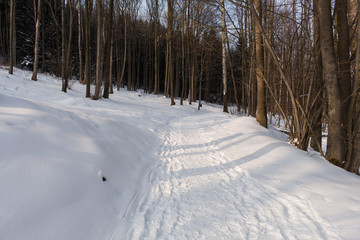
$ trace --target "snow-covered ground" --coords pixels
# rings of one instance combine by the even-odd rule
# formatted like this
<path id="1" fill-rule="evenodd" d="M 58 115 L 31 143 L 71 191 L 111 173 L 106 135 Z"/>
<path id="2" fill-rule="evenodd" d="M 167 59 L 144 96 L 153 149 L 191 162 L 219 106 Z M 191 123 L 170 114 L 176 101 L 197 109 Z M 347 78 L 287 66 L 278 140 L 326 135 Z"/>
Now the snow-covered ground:
<path id="1" fill-rule="evenodd" d="M 111 240 L 124 239 L 360 239 L 360 178 L 330 164 L 315 153 L 300 151 L 286 143 L 286 137 L 273 128 L 267 129 L 261 128 L 253 118 L 233 116 L 222 112 L 222 108 L 206 105 L 199 112 L 196 105 L 170 106 L 170 100 L 163 97 L 124 91 L 117 92 L 107 100 L 94 101 L 84 98 L 85 87 L 75 83 L 67 93 L 61 92 L 61 81 L 53 77 L 40 74 L 37 82 L 30 81 L 31 73 L 16 69 L 13 75 L 8 75 L 6 70 L 0 69 L 0 240 L 25 239 L 43 240 L 54 239 L 107 239 Z"/>

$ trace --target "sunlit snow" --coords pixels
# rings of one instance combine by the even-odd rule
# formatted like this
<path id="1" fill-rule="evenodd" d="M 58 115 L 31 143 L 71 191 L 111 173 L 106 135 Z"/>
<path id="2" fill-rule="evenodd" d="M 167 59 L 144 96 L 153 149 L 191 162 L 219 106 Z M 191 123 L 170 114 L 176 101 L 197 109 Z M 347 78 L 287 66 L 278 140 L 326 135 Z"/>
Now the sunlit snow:
<path id="1" fill-rule="evenodd" d="M 6 69 L 0 69 L 0 240 L 22 239 L 47 240 L 65 239 L 108 240 L 129 239 L 358 239 L 360 226 L 360 178 L 330 164 L 314 152 L 303 152 L 287 143 L 288 138 L 274 128 L 265 129 L 259 126 L 253 118 L 229 115 L 222 112 L 222 108 L 206 104 L 199 112 L 196 105 L 170 105 L 170 100 L 164 97 L 122 90 L 105 99 L 95 101 L 85 98 L 85 87 L 75 82 L 67 93 L 61 92 L 61 80 L 48 75 L 39 74 L 37 82 L 30 81 L 31 72 L 15 69 L 14 75 L 9 75 Z"/>

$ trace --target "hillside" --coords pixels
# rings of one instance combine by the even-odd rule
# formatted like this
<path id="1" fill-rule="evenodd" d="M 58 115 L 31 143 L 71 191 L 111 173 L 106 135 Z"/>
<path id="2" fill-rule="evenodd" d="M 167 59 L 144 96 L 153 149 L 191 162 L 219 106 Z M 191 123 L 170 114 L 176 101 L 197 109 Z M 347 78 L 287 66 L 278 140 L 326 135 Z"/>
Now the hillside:
<path id="1" fill-rule="evenodd" d="M 253 118 L 229 115 L 222 112 L 222 108 L 205 104 L 200 112 L 195 105 L 177 105 L 170 107 L 170 100 L 163 97 L 121 90 L 106 100 L 93 101 L 85 98 L 85 87 L 74 81 L 68 93 L 61 92 L 61 81 L 51 76 L 39 74 L 37 82 L 30 81 L 31 72 L 15 69 L 14 75 L 9 75 L 5 69 L 0 69 L 0 239 L 60 239 L 260 239 L 358 239 L 360 226 L 360 178 L 330 164 L 315 152 L 303 152 L 288 144 L 286 136 L 272 128 L 266 129 L 259 126 Z"/>

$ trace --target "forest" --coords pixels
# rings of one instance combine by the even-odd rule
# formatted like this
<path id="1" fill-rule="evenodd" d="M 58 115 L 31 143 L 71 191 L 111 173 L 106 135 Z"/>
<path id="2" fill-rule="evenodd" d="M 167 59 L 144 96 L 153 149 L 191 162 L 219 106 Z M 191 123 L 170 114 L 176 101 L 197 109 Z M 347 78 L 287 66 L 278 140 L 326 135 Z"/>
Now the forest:
<path id="1" fill-rule="evenodd" d="M 40 0 L 0 0 L 0 65 L 7 66 L 10 74 L 20 68 L 32 71 L 32 80 L 36 81 L 38 72 L 51 74 L 62 78 L 62 91 L 66 92 L 71 86 L 73 81 L 79 81 L 86 89 L 86 97 L 95 100 L 110 98 L 112 93 L 123 87 L 132 92 L 142 88 L 146 93 L 167 96 L 170 106 L 175 104 L 174 99 L 180 99 L 180 104 L 198 104 L 198 110 L 202 108 L 202 101 L 223 105 L 223 111 L 256 117 L 257 122 L 265 128 L 270 124 L 283 127 L 293 144 L 303 151 L 310 147 L 317 151 L 330 162 L 350 172 L 359 174 L 360 162 L 360 84 L 359 80 L 360 34 L 359 1 L 355 0 L 195 0 Z M 327 136 L 326 153 L 321 149 L 323 136 Z"/>

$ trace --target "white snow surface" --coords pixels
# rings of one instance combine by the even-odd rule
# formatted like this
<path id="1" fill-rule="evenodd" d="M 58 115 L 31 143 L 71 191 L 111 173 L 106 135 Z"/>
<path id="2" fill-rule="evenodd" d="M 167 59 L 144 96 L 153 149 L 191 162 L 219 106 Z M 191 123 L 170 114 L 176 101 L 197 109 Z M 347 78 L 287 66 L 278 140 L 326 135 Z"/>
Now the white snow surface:
<path id="1" fill-rule="evenodd" d="M 39 74 L 37 82 L 30 81 L 31 73 L 17 69 L 10 76 L 3 67 L 0 72 L 0 240 L 25 239 L 43 240 L 72 239 L 96 240 L 141 239 L 360 239 L 360 178 L 330 164 L 316 153 L 300 151 L 287 143 L 286 137 L 273 128 L 267 129 L 260 127 L 253 118 L 235 116 L 223 113 L 222 108 L 205 104 L 200 112 L 194 104 L 170 106 L 170 100 L 163 97 L 122 90 L 105 99 L 95 101 L 85 98 L 85 86 L 75 82 L 67 93 L 61 92 L 61 80 L 48 75 Z"/>

